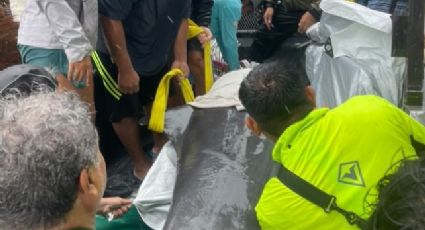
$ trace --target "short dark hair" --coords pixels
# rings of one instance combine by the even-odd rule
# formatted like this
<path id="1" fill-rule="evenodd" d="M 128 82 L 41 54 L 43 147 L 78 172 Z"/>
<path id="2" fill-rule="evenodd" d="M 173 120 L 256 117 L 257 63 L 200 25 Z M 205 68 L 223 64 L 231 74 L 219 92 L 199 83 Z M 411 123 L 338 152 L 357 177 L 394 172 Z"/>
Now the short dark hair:
<path id="1" fill-rule="evenodd" d="M 306 106 L 311 110 L 313 109 L 309 102 L 304 90 L 308 84 L 307 75 L 305 71 L 305 67 L 297 55 L 293 55 L 288 54 L 286 57 L 277 61 L 262 64 L 254 68 L 244 80 L 241 84 L 239 91 L 239 98 L 252 118 L 267 132 L 278 137 L 282 134 L 283 123 L 289 116 L 296 112 L 299 107 Z"/>
<path id="2" fill-rule="evenodd" d="M 393 174 L 385 176 L 380 182 L 378 186 L 379 193 L 377 202 L 375 205 L 375 210 L 368 222 L 366 229 L 369 230 L 387 230 L 404 229 L 408 230 L 425 229 L 425 163 L 424 159 L 404 160 L 397 171 Z"/>

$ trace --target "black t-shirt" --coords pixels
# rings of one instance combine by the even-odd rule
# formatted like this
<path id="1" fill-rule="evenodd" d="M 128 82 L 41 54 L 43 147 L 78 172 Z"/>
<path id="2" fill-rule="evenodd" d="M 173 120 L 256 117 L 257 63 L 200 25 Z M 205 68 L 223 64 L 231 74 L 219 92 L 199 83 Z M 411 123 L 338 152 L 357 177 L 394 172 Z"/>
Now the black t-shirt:
<path id="1" fill-rule="evenodd" d="M 109 18 L 122 21 L 125 33 L 128 51 L 134 67 L 139 74 L 151 76 L 157 74 L 168 62 L 182 19 L 190 17 L 191 0 L 99 0 L 99 13 Z M 100 33 L 97 48 L 100 52 L 108 53 L 102 32 L 102 28 L 99 29 Z"/>

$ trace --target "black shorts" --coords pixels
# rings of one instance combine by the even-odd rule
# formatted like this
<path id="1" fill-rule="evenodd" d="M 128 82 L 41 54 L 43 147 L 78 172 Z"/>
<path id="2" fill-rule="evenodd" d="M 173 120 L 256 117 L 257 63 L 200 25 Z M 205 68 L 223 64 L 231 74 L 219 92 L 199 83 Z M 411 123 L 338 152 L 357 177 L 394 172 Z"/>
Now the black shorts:
<path id="1" fill-rule="evenodd" d="M 139 92 L 135 94 L 122 94 L 119 99 L 111 94 L 105 81 L 100 74 L 100 73 L 96 66 L 94 77 L 95 78 L 96 90 L 100 90 L 96 94 L 95 102 L 104 104 L 104 109 L 101 111 L 105 113 L 111 122 L 119 122 L 124 118 L 131 117 L 138 118 L 143 112 L 143 106 L 149 105 L 154 100 L 157 88 L 162 77 L 166 74 L 169 69 L 168 65 L 156 74 L 151 76 L 139 74 L 140 80 Z M 118 72 L 117 66 L 113 64 L 109 55 L 99 52 L 97 52 L 101 62 L 115 82 L 117 82 Z"/>

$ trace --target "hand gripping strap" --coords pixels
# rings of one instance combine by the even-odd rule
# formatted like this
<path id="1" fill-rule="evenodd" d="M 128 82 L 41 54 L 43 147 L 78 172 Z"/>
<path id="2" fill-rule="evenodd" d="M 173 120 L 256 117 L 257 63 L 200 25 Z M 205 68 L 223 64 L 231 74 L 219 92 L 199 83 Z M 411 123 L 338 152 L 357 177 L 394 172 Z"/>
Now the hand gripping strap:
<path id="1" fill-rule="evenodd" d="M 179 69 L 173 69 L 166 74 L 161 80 L 158 86 L 157 90 L 153 104 L 149 122 L 149 129 L 156 132 L 162 133 L 164 130 L 165 117 L 165 113 L 167 105 L 169 93 L 170 81 L 173 77 L 179 76 L 183 76 L 183 72 Z M 185 101 L 186 103 L 190 102 L 194 100 L 194 94 L 189 81 L 186 77 L 180 83 L 180 87 Z"/>

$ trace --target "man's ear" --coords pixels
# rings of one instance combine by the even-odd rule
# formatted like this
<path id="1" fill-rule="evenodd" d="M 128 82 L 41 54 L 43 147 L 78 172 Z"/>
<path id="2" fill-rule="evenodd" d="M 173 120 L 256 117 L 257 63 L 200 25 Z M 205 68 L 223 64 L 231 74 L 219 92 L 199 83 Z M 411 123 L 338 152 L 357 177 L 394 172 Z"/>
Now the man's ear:
<path id="1" fill-rule="evenodd" d="M 316 107 L 316 105 L 315 92 L 312 86 L 307 86 L 305 89 L 306 96 L 308 100 L 313 107 Z"/>
<path id="2" fill-rule="evenodd" d="M 87 194 L 89 194 L 93 192 L 96 188 L 96 187 L 93 183 L 91 177 L 90 179 L 90 174 L 89 169 L 83 169 L 80 174 L 79 181 L 79 187 L 80 193 Z"/>
<path id="3" fill-rule="evenodd" d="M 248 116 L 247 118 L 246 116 L 245 122 L 246 126 L 250 129 L 253 134 L 257 136 L 260 136 L 262 132 L 262 130 L 260 126 L 258 124 L 252 117 Z"/>
<path id="4" fill-rule="evenodd" d="M 90 213 L 95 213 L 98 205 L 98 203 L 102 195 L 102 193 L 98 188 L 95 183 L 94 173 L 91 170 L 93 169 L 83 169 L 80 174 L 80 177 L 78 181 L 79 184 L 78 187 L 77 203 L 85 210 Z"/>

